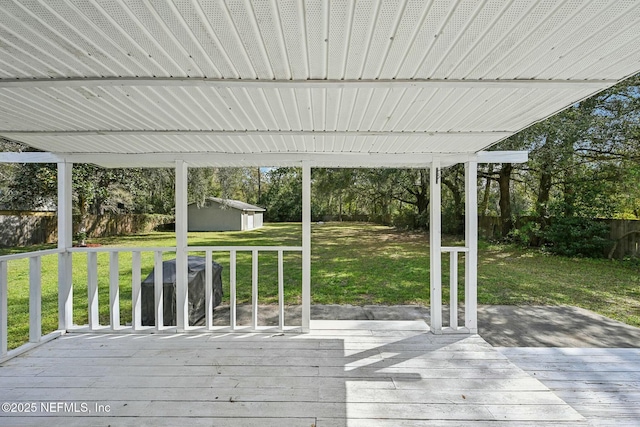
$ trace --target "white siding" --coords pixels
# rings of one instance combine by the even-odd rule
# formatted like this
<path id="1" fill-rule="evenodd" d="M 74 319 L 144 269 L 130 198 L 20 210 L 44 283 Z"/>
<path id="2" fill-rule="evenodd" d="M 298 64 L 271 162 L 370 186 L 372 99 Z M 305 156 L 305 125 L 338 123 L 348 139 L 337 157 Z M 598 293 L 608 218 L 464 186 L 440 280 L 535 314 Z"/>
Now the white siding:
<path id="1" fill-rule="evenodd" d="M 262 227 L 263 223 L 263 212 L 246 212 L 230 207 L 223 207 L 221 204 L 214 201 L 208 201 L 205 206 L 199 207 L 195 204 L 188 205 L 188 231 L 240 231 L 249 230 Z"/>
<path id="2" fill-rule="evenodd" d="M 255 228 L 259 228 L 263 226 L 263 212 L 255 212 L 254 217 L 254 226 Z"/>
<path id="3" fill-rule="evenodd" d="M 189 205 L 188 210 L 188 231 L 240 231 L 243 229 L 242 224 L 242 212 L 236 209 L 230 208 L 224 208 L 219 204 L 215 202 L 208 202 L 206 206 L 198 208 L 196 204 Z"/>

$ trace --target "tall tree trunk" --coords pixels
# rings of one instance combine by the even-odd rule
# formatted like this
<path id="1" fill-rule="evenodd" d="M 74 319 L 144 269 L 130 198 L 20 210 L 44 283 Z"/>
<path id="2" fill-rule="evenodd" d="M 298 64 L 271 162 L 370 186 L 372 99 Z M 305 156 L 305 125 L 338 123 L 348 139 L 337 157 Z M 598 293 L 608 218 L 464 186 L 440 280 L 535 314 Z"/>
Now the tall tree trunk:
<path id="1" fill-rule="evenodd" d="M 541 174 L 539 184 L 539 190 L 536 205 L 536 211 L 540 224 L 543 224 L 547 215 L 547 207 L 549 199 L 552 182 L 552 177 L 550 171 L 544 169 Z"/>
<path id="2" fill-rule="evenodd" d="M 513 165 L 510 163 L 504 163 L 500 171 L 499 176 L 500 199 L 499 204 L 500 205 L 501 221 L 502 226 L 501 229 L 503 238 L 506 238 L 513 228 L 513 224 L 511 216 L 511 205 L 510 188 L 511 174 L 513 170 Z"/>
<path id="3" fill-rule="evenodd" d="M 454 205 L 455 229 L 450 231 L 456 234 L 463 234 L 464 230 L 464 209 L 462 199 L 462 193 L 461 188 L 457 187 L 455 182 L 448 179 L 442 178 L 442 183 L 451 191 L 454 201 Z"/>
<path id="4" fill-rule="evenodd" d="M 257 197 L 258 203 L 261 203 L 262 196 L 261 189 L 261 172 L 260 167 L 258 167 L 257 172 L 257 176 L 258 192 Z"/>
<path id="5" fill-rule="evenodd" d="M 481 205 L 480 210 L 481 217 L 484 218 L 486 217 L 488 210 L 489 200 L 492 180 L 491 176 L 493 173 L 494 164 L 488 164 L 487 176 L 483 196 Z"/>

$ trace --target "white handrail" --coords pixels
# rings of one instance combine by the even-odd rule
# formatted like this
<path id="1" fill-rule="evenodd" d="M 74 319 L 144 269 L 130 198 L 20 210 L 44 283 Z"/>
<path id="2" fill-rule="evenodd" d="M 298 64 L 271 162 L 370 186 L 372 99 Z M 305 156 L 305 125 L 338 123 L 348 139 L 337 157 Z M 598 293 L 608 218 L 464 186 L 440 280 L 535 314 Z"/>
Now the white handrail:
<path id="1" fill-rule="evenodd" d="M 288 252 L 300 252 L 304 249 L 300 246 L 188 246 L 187 249 L 190 252 L 203 252 L 207 251 L 218 252 L 241 251 L 245 251 L 250 252 L 256 250 L 260 252 L 266 252 L 271 251 L 276 252 L 282 250 Z"/>
<path id="2" fill-rule="evenodd" d="M 73 253 L 80 253 L 103 252 L 154 252 L 158 251 L 165 252 L 175 252 L 177 247 L 121 247 L 101 246 L 99 247 L 77 247 L 69 248 L 65 251 Z"/>
<path id="3" fill-rule="evenodd" d="M 0 261 L 7 261 L 16 260 L 35 257 L 39 257 L 56 254 L 62 253 L 65 251 L 62 249 L 50 249 L 48 250 L 44 250 L 20 253 L 0 256 Z"/>

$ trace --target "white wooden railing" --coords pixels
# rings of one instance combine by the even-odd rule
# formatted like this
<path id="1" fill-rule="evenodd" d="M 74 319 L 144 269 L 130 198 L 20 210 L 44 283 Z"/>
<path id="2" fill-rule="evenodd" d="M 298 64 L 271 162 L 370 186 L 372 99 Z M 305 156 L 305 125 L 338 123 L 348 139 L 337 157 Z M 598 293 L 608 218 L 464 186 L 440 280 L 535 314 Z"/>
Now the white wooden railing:
<path id="1" fill-rule="evenodd" d="M 10 255 L 0 256 L 0 361 L 13 357 L 40 343 L 52 339 L 67 331 L 56 331 L 43 337 L 41 333 L 42 316 L 41 309 L 41 257 L 46 255 L 87 253 L 87 285 L 88 325 L 74 325 L 67 330 L 78 331 L 107 332 L 113 331 L 124 332 L 166 332 L 176 331 L 176 327 L 164 326 L 164 294 L 162 261 L 164 253 L 176 253 L 176 247 L 96 247 L 88 248 L 57 249 Z M 187 252 L 205 252 L 205 325 L 200 327 L 189 326 L 188 331 L 237 330 L 257 330 L 262 329 L 258 322 L 258 278 L 259 254 L 263 252 L 277 252 L 279 322 L 275 330 L 281 331 L 301 329 L 301 325 L 285 325 L 284 306 L 284 253 L 289 252 L 301 252 L 303 247 L 293 246 L 192 246 L 187 248 Z M 29 258 L 29 281 L 30 285 L 29 300 L 29 343 L 14 350 L 8 352 L 8 263 L 11 261 Z M 230 317 L 228 326 L 213 326 L 212 262 L 214 253 L 225 253 L 229 253 L 229 297 Z M 250 252 L 252 257 L 251 277 L 252 301 L 252 320 L 250 326 L 237 326 L 236 280 L 238 252 Z M 154 256 L 154 298 L 155 326 L 142 326 L 141 269 L 142 252 L 152 252 Z M 131 253 L 131 271 L 132 313 L 130 325 L 120 325 L 120 267 L 119 262 L 121 253 Z M 109 325 L 100 325 L 98 294 L 98 253 L 109 253 Z M 302 310 L 303 316 L 310 311 L 308 307 Z"/>
<path id="2" fill-rule="evenodd" d="M 59 254 L 64 251 L 57 249 L 40 251 L 0 256 L 0 362 L 4 360 L 18 355 L 41 343 L 46 342 L 61 335 L 64 331 L 55 331 L 42 337 L 42 320 L 41 305 L 42 301 L 41 260 L 43 256 Z M 16 261 L 29 258 L 29 342 L 26 344 L 14 350 L 8 351 L 8 264 L 11 261 Z"/>
<path id="3" fill-rule="evenodd" d="M 68 251 L 73 253 L 84 252 L 88 254 L 87 269 L 89 300 L 89 324 L 82 328 L 92 331 L 110 330 L 115 331 L 175 331 L 175 327 L 164 326 L 163 312 L 164 292 L 162 272 L 163 253 L 176 251 L 176 247 L 164 247 L 112 248 L 101 247 L 97 248 L 73 248 Z M 205 325 L 201 327 L 189 326 L 189 330 L 196 331 L 209 330 L 258 330 L 258 297 L 259 293 L 258 284 L 259 273 L 258 268 L 258 260 L 260 252 L 278 252 L 278 285 L 279 319 L 277 330 L 281 331 L 300 327 L 300 325 L 285 325 L 284 318 L 284 252 L 302 252 L 302 247 L 287 246 L 189 246 L 186 252 L 205 252 L 205 258 L 205 299 Z M 213 326 L 213 317 L 212 263 L 214 253 L 229 252 L 229 307 L 230 311 L 229 326 Z M 238 252 L 250 252 L 252 256 L 252 321 L 249 328 L 237 326 L 236 277 Z M 141 252 L 154 252 L 154 293 L 155 327 L 141 326 Z M 120 326 L 119 287 L 119 278 L 118 255 L 123 252 L 132 252 L 132 315 L 131 326 Z M 110 256 L 109 307 L 110 321 L 109 325 L 98 325 L 97 280 L 97 252 L 108 252 Z"/>

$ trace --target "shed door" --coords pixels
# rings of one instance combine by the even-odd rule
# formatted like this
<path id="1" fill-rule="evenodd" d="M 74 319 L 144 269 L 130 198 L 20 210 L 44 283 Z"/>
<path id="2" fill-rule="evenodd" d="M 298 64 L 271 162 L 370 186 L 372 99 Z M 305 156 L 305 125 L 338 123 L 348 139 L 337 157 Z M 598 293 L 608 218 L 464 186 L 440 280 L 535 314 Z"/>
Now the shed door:
<path id="1" fill-rule="evenodd" d="M 247 216 L 247 229 L 250 230 L 254 228 L 254 214 L 253 212 L 249 212 Z"/>

